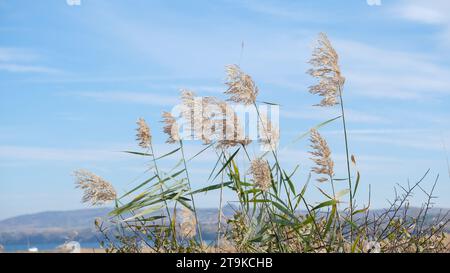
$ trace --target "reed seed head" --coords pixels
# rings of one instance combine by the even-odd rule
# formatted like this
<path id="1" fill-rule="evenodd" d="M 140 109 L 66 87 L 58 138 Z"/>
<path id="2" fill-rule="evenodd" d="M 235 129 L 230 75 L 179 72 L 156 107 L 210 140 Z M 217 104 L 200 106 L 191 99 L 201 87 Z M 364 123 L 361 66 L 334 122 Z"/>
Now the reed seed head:
<path id="1" fill-rule="evenodd" d="M 83 203 L 89 203 L 94 206 L 103 204 L 116 199 L 116 192 L 112 185 L 107 181 L 91 172 L 84 170 L 78 170 L 74 172 L 76 179 L 76 188 L 84 189 L 84 194 L 82 200 Z"/>
<path id="2" fill-rule="evenodd" d="M 137 131 L 137 136 L 136 134 L 137 140 L 138 142 L 139 140 L 139 146 L 145 149 L 145 148 L 149 148 L 151 144 L 152 137 L 150 129 L 146 122 L 143 118 L 139 118 L 137 122 L 138 126 Z"/>
<path id="3" fill-rule="evenodd" d="M 251 162 L 250 171 L 253 177 L 256 188 L 257 187 L 263 191 L 268 191 L 271 185 L 271 172 L 270 167 L 266 159 L 258 158 L 256 159 L 255 159 Z"/>
<path id="4" fill-rule="evenodd" d="M 170 112 L 165 112 L 165 110 L 162 114 L 163 121 L 162 119 L 162 121 L 165 125 L 163 129 L 164 133 L 168 134 L 168 138 L 165 143 L 174 143 L 180 140 L 179 131 L 179 127 L 175 119 Z"/>
<path id="5" fill-rule="evenodd" d="M 334 162 L 331 158 L 331 151 L 326 141 L 319 133 L 316 129 L 311 129 L 311 136 L 310 138 L 312 151 L 309 153 L 314 157 L 310 158 L 315 162 L 316 166 L 312 167 L 312 171 L 320 175 L 326 175 L 325 177 L 321 177 L 316 180 L 319 182 L 326 182 L 334 176 Z"/>
<path id="6" fill-rule="evenodd" d="M 339 64 L 339 57 L 325 33 L 319 33 L 318 46 L 314 49 L 311 60 L 308 62 L 313 66 L 308 72 L 311 76 L 318 79 L 318 84 L 309 87 L 309 92 L 323 97 L 322 101 L 316 106 L 322 106 L 327 107 L 339 104 L 339 98 L 341 89 L 346 79 L 342 76 Z"/>
<path id="7" fill-rule="evenodd" d="M 188 209 L 184 207 L 183 208 L 181 212 L 181 216 L 180 233 L 182 237 L 187 238 L 191 238 L 195 236 L 196 234 L 196 229 L 197 223 L 194 215 L 191 210 Z"/>
<path id="8" fill-rule="evenodd" d="M 226 84 L 228 87 L 227 91 L 224 93 L 232 96 L 228 100 L 238 103 L 241 103 L 247 105 L 253 104 L 256 102 L 256 98 L 258 94 L 258 89 L 255 83 L 251 77 L 247 74 L 242 71 L 238 65 L 228 65 L 226 67 L 227 77 Z"/>
<path id="9" fill-rule="evenodd" d="M 234 147 L 240 145 L 244 146 L 248 145 L 252 142 L 245 134 L 244 128 L 237 114 L 234 110 L 228 103 L 224 102 L 219 102 L 219 106 L 222 112 L 223 116 L 221 121 L 220 132 L 220 137 L 217 147 L 223 149 Z"/>
<path id="10" fill-rule="evenodd" d="M 196 97 L 194 92 L 187 90 L 182 90 L 180 98 L 181 100 L 181 114 L 183 118 L 183 126 L 184 130 L 188 130 L 193 138 L 202 140 L 203 144 L 209 144 L 217 140 L 217 147 L 225 149 L 239 145 L 247 145 L 252 142 L 245 136 L 244 129 L 241 124 L 237 114 L 233 108 L 229 104 L 214 97 Z"/>

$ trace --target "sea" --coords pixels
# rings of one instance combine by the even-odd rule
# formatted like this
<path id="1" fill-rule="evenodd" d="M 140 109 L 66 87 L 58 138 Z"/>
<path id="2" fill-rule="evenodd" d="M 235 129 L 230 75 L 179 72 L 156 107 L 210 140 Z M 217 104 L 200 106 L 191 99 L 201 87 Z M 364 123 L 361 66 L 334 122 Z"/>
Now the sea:
<path id="1" fill-rule="evenodd" d="M 3 245 L 5 249 L 4 250 L 5 252 L 9 252 L 26 251 L 30 248 L 36 248 L 40 251 L 44 251 L 53 250 L 57 248 L 59 246 L 63 244 L 64 243 L 41 243 L 39 244 L 9 244 Z M 81 248 L 100 248 L 100 246 L 99 242 L 80 242 Z"/>

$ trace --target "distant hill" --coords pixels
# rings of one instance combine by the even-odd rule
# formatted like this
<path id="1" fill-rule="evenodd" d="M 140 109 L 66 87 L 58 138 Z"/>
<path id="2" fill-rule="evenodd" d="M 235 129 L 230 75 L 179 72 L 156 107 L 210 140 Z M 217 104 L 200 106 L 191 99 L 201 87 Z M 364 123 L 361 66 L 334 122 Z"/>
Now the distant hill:
<path id="1" fill-rule="evenodd" d="M 52 211 L 18 216 L 0 221 L 0 244 L 6 245 L 10 244 L 43 243 L 62 243 L 69 239 L 74 239 L 83 242 L 96 242 L 100 235 L 95 229 L 94 224 L 95 218 L 106 218 L 112 208 L 101 208 L 99 209 L 86 209 L 67 211 Z M 212 209 L 204 208 L 199 210 L 199 220 L 202 224 L 202 228 L 204 235 L 204 239 L 210 240 L 215 238 L 218 209 Z M 427 220 L 431 221 L 438 215 L 447 213 L 448 209 L 431 209 Z M 223 209 L 224 216 L 228 217 L 232 215 L 234 210 L 232 207 L 228 206 Z M 409 215 L 416 216 L 419 211 L 417 208 L 410 208 Z M 372 210 L 371 213 L 379 213 L 383 210 Z M 450 231 L 449 226 L 446 230 Z"/>
<path id="2" fill-rule="evenodd" d="M 0 233 L 11 231 L 20 232 L 32 232 L 51 229 L 59 229 L 63 230 L 68 229 L 78 229 L 93 228 L 93 224 L 96 217 L 106 217 L 111 208 L 101 208 L 99 209 L 86 209 L 66 211 L 51 211 L 32 214 L 23 215 L 7 219 L 0 221 Z"/>
<path id="3" fill-rule="evenodd" d="M 0 221 L 0 244 L 6 245 L 11 244 L 25 244 L 29 242 L 36 243 L 63 243 L 69 239 L 73 239 L 82 242 L 95 242 L 101 234 L 96 231 L 94 224 L 95 218 L 101 218 L 106 219 L 112 208 L 101 208 L 99 209 L 86 209 L 66 211 L 51 211 L 39 213 L 18 216 Z M 218 209 L 199 209 L 199 220 L 204 226 L 203 230 L 207 239 L 213 239 L 215 236 L 215 226 L 217 222 Z M 223 213 L 227 216 L 233 215 L 233 209 L 230 207 L 225 207 Z"/>
<path id="4" fill-rule="evenodd" d="M 97 217 L 106 217 L 110 209 L 108 208 L 102 208 L 100 209 L 87 209 L 67 211 L 52 211 L 18 216 L 0 221 L 0 244 L 6 245 L 11 244 L 44 243 L 63 243 L 70 239 L 74 239 L 85 242 L 93 242 L 97 241 L 97 232 L 95 231 L 94 222 Z"/>

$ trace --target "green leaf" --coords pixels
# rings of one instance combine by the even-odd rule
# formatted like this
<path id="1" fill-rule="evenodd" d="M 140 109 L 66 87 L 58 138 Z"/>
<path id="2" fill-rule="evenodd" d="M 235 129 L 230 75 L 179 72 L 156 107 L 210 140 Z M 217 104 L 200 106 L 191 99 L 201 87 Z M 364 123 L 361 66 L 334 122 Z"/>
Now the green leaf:
<path id="1" fill-rule="evenodd" d="M 179 202 L 185 207 L 191 211 L 194 212 L 193 208 L 185 201 L 181 199 L 179 199 L 178 202 Z"/>
<path id="2" fill-rule="evenodd" d="M 314 222 L 315 219 L 314 218 L 312 215 L 308 215 L 306 219 L 302 222 L 302 225 L 307 225 Z"/>
<path id="3" fill-rule="evenodd" d="M 123 220 L 121 221 L 126 222 L 135 219 L 144 215 L 146 215 L 152 213 L 161 209 L 162 207 L 163 209 L 163 205 L 158 205 L 160 206 L 155 206 L 148 208 L 141 212 L 133 216 Z"/>
<path id="4" fill-rule="evenodd" d="M 187 162 L 189 162 L 195 158 L 206 150 L 210 148 L 211 146 L 215 144 L 214 142 L 210 144 L 205 148 L 203 149 L 192 157 L 187 160 Z"/>
<path id="5" fill-rule="evenodd" d="M 351 253 L 355 253 L 356 249 L 357 246 L 360 241 L 361 236 L 359 234 L 355 239 L 355 240 L 351 248 Z"/>
<path id="6" fill-rule="evenodd" d="M 180 150 L 182 148 L 180 147 L 166 154 L 155 159 L 156 160 L 158 160 L 173 154 Z"/>
<path id="7" fill-rule="evenodd" d="M 271 105 L 281 105 L 279 104 L 270 102 L 264 101 L 260 101 L 261 103 Z"/>
<path id="8" fill-rule="evenodd" d="M 226 183 L 221 183 L 205 187 L 195 191 L 191 192 L 191 194 L 196 194 L 198 193 L 210 191 L 222 188 L 222 187 L 226 187 L 234 183 L 232 182 L 228 182 Z"/>
<path id="9" fill-rule="evenodd" d="M 359 185 L 360 179 L 360 174 L 358 170 L 357 173 L 357 174 L 355 186 L 353 194 L 354 197 L 355 195 Z"/>
<path id="10" fill-rule="evenodd" d="M 296 216 L 289 210 L 285 204 L 281 205 L 281 204 L 275 201 L 271 201 L 272 204 L 278 209 L 282 212 L 289 216 L 293 220 L 296 222 L 298 222 L 298 220 Z"/>
<path id="11" fill-rule="evenodd" d="M 307 188 L 311 178 L 311 174 L 310 172 L 308 178 L 299 195 L 296 196 L 297 200 L 295 207 L 295 209 L 297 208 L 301 200 L 303 200 L 305 192 L 306 192 Z"/>
<path id="12" fill-rule="evenodd" d="M 121 152 L 132 154 L 144 156 L 152 156 L 152 154 L 139 152 L 131 151 L 123 151 Z"/>
<path id="13" fill-rule="evenodd" d="M 294 186 L 290 178 L 285 171 L 283 171 L 286 177 L 286 179 L 290 188 L 294 195 L 296 195 L 296 191 Z"/>
<path id="14" fill-rule="evenodd" d="M 222 156 L 224 156 L 224 155 L 223 151 L 222 151 L 219 156 L 208 178 L 208 181 L 210 181 L 211 177 L 212 177 L 218 165 L 221 160 Z"/>
<path id="15" fill-rule="evenodd" d="M 334 218 L 337 210 L 337 206 L 335 205 L 333 205 L 332 208 L 332 210 L 327 221 L 327 222 L 324 233 L 326 235 L 328 232 L 330 228 Z"/>
<path id="16" fill-rule="evenodd" d="M 154 176 L 146 180 L 139 185 L 123 195 L 118 199 L 121 199 L 127 196 L 140 188 L 144 186 L 150 182 L 158 176 L 156 175 L 154 175 Z"/>
<path id="17" fill-rule="evenodd" d="M 311 128 L 312 129 L 318 129 L 342 117 L 340 116 L 334 118 L 321 123 Z M 309 131 L 304 133 L 295 139 L 293 140 L 291 144 L 293 144 L 299 141 L 310 134 L 310 129 Z"/>
<path id="18" fill-rule="evenodd" d="M 328 200 L 330 201 L 326 201 L 322 203 L 321 203 L 312 209 L 313 211 L 316 210 L 317 210 L 324 207 L 332 206 L 338 203 L 338 201 L 336 200 Z"/>
<path id="19" fill-rule="evenodd" d="M 352 215 L 356 215 L 357 214 L 366 212 L 369 208 L 368 206 L 366 207 L 365 208 L 354 211 Z"/>
<path id="20" fill-rule="evenodd" d="M 239 147 L 233 154 L 222 167 L 218 173 L 216 175 L 213 180 L 215 180 L 229 164 L 238 153 L 240 149 Z"/>
<path id="21" fill-rule="evenodd" d="M 333 199 L 333 197 L 332 197 L 319 187 L 316 186 L 316 187 L 323 195 L 329 199 Z"/>

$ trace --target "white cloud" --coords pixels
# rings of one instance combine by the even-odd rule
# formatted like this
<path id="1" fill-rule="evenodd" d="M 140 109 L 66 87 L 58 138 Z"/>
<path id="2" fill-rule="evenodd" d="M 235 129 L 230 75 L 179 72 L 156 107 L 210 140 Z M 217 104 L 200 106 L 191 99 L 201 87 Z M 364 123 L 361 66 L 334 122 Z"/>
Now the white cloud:
<path id="1" fill-rule="evenodd" d="M 430 99 L 443 96 L 448 96 L 450 93 L 450 69 L 446 66 L 440 65 L 438 58 L 430 55 L 385 49 L 354 41 L 344 40 L 337 40 L 336 45 L 337 49 L 340 54 L 343 65 L 343 71 L 347 79 L 346 85 L 353 95 L 360 95 L 378 98 L 385 98 L 409 100 L 414 99 Z"/>
<path id="2" fill-rule="evenodd" d="M 417 21 L 422 23 L 433 24 L 446 24 L 450 22 L 448 15 L 450 12 L 450 2 L 447 0 L 429 0 L 425 1 L 417 0 L 406 0 L 408 1 L 403 1 L 395 7 L 395 11 L 402 17 L 409 20 Z"/>
<path id="3" fill-rule="evenodd" d="M 437 36 L 438 40 L 445 46 L 450 46 L 450 1 L 446 0 L 429 0 L 425 1 L 415 0 L 403 0 L 393 8 L 393 13 L 398 16 L 404 19 L 420 23 L 434 25 L 441 27 L 440 31 Z"/>

